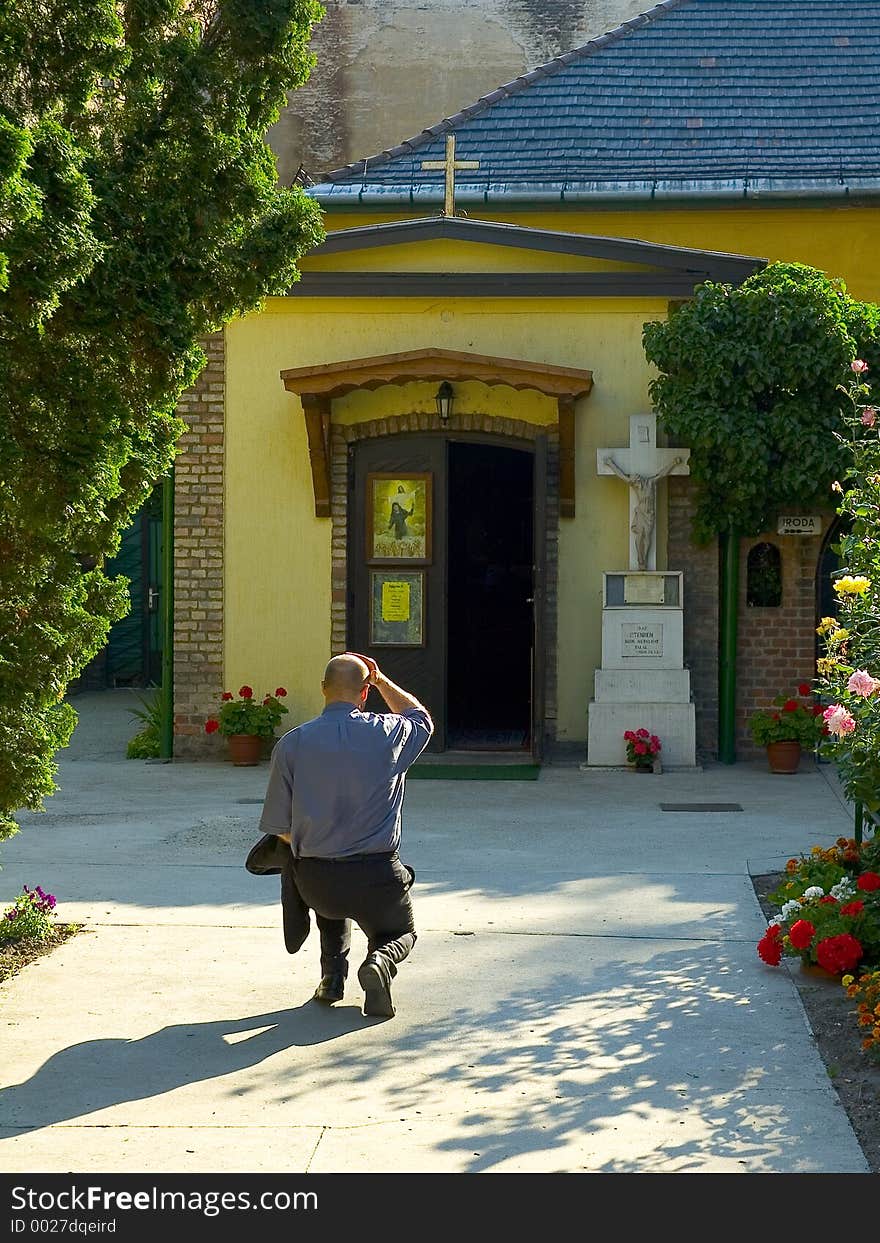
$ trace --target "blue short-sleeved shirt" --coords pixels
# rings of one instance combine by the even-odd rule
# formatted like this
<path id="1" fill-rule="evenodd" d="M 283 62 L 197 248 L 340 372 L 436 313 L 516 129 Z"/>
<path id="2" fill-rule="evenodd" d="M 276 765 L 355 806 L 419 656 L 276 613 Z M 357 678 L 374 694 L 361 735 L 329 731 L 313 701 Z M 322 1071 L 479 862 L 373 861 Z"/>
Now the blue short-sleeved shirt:
<path id="1" fill-rule="evenodd" d="M 400 714 L 363 712 L 349 702 L 328 703 L 321 715 L 290 730 L 281 737 L 273 748 L 269 780 L 260 823 L 262 833 L 290 833 L 294 857 L 342 857 L 353 854 L 393 851 L 399 847 L 406 771 L 422 752 L 433 734 L 433 723 L 426 709 L 410 708 Z"/>

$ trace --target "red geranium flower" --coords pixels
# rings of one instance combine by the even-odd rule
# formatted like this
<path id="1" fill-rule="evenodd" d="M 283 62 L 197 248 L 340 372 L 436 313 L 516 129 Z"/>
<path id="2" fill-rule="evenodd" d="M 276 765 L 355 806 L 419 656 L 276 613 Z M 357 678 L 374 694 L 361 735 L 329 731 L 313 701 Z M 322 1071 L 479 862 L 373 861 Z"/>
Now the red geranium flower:
<path id="1" fill-rule="evenodd" d="M 826 895 L 819 899 L 819 904 L 826 904 L 837 905 L 837 899 L 831 895 Z"/>
<path id="2" fill-rule="evenodd" d="M 239 688 L 239 696 L 245 699 L 249 699 L 253 697 L 253 690 L 249 685 L 245 685 Z"/>
<path id="3" fill-rule="evenodd" d="M 856 916 L 862 913 L 864 909 L 864 903 L 859 900 L 854 900 L 842 906 L 839 913 L 849 916 Z"/>
<path id="4" fill-rule="evenodd" d="M 786 712 L 792 712 L 797 710 L 799 706 L 798 702 L 793 699 L 788 699 L 783 706 L 783 710 Z"/>
<path id="5" fill-rule="evenodd" d="M 635 733 L 630 730 L 626 730 L 623 736 L 625 741 L 635 741 L 636 737 Z"/>
<path id="6" fill-rule="evenodd" d="M 647 754 L 648 749 L 645 743 L 641 741 L 639 741 L 634 744 L 634 749 L 636 754 L 641 755 Z"/>
<path id="7" fill-rule="evenodd" d="M 863 949 L 859 941 L 847 932 L 836 936 L 826 938 L 817 945 L 816 956 L 818 964 L 828 971 L 836 973 L 852 970 L 863 956 Z"/>
<path id="8" fill-rule="evenodd" d="M 262 702 L 264 706 L 269 704 L 271 701 L 272 697 L 267 694 L 264 698 Z"/>
<path id="9" fill-rule="evenodd" d="M 792 926 L 789 931 L 789 938 L 792 944 L 795 948 L 800 950 L 807 949 L 811 944 L 816 931 L 814 926 L 809 920 L 798 920 Z"/>
<path id="10" fill-rule="evenodd" d="M 880 875 L 872 871 L 867 871 L 858 877 L 856 884 L 857 888 L 865 892 L 871 892 L 880 889 Z"/>
<path id="11" fill-rule="evenodd" d="M 224 691 L 221 697 L 222 701 L 229 701 L 233 699 L 233 696 L 232 692 Z"/>
<path id="12" fill-rule="evenodd" d="M 806 697 L 812 693 L 812 689 L 809 683 L 800 683 L 798 687 L 798 691 L 799 695 Z"/>
<path id="13" fill-rule="evenodd" d="M 781 930 L 777 924 L 771 924 L 757 945 L 758 956 L 769 965 L 778 966 L 782 957 Z"/>
<path id="14" fill-rule="evenodd" d="M 205 725 L 205 732 L 209 734 L 216 732 L 219 728 L 219 721 L 215 719 L 209 719 Z"/>
<path id="15" fill-rule="evenodd" d="M 282 687 L 278 687 L 275 691 L 275 697 L 280 698 L 286 697 L 287 693 L 286 689 Z"/>
<path id="16" fill-rule="evenodd" d="M 643 738 L 650 738 L 650 731 L 645 728 L 641 728 L 636 731 L 638 737 Z"/>

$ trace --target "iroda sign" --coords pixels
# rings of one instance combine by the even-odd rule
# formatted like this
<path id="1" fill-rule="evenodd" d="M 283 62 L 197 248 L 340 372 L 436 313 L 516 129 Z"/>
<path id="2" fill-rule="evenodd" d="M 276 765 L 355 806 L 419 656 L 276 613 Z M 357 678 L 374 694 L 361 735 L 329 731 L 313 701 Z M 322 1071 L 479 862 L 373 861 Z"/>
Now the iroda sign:
<path id="1" fill-rule="evenodd" d="M 799 534 L 804 535 L 815 535 L 821 533 L 822 525 L 821 517 L 813 515 L 779 515 L 777 533 L 781 535 Z"/>

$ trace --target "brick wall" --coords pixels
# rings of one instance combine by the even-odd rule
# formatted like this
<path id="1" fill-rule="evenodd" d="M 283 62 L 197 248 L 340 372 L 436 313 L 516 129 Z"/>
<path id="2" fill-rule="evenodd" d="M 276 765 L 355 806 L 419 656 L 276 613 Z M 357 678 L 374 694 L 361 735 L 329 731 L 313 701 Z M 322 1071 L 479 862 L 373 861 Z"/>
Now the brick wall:
<path id="1" fill-rule="evenodd" d="M 668 569 L 683 571 L 684 623 L 684 664 L 691 672 L 691 692 L 695 707 L 697 759 L 711 759 L 717 757 L 718 737 L 718 688 L 719 562 L 717 541 L 698 547 L 692 540 L 693 490 L 686 476 L 670 476 L 668 480 Z"/>
<path id="2" fill-rule="evenodd" d="M 811 682 L 815 676 L 817 589 L 817 569 L 822 543 L 821 536 L 781 536 L 770 531 L 741 541 L 740 550 L 737 663 L 736 749 L 738 758 L 753 758 L 764 754 L 764 748 L 755 748 L 747 724 L 748 716 L 757 709 L 766 708 L 778 694 L 794 695 L 799 682 Z M 748 553 L 755 545 L 766 542 L 776 546 L 780 552 L 782 593 L 780 607 L 749 607 L 746 602 Z"/>
<path id="3" fill-rule="evenodd" d="M 181 399 L 177 411 L 186 424 L 175 465 L 174 568 L 175 587 L 174 662 L 174 755 L 184 757 L 216 753 L 204 731 L 205 720 L 216 707 L 223 686 L 223 511 L 225 342 L 222 330 L 202 341 L 208 361 L 196 384 Z"/>
<path id="4" fill-rule="evenodd" d="M 767 707 L 778 694 L 794 692 L 799 682 L 810 682 L 815 675 L 817 596 L 817 570 L 823 542 L 822 536 L 779 536 L 772 531 L 741 540 L 739 565 L 735 743 L 737 759 L 756 758 L 764 752 L 754 746 L 746 721 L 755 709 Z M 700 548 L 692 540 L 693 490 L 686 476 L 669 478 L 668 495 L 669 521 L 668 568 L 683 570 L 685 611 L 684 660 L 691 673 L 691 686 L 695 707 L 698 759 L 718 758 L 718 729 L 719 553 L 717 541 Z M 780 607 L 751 607 L 746 604 L 748 552 L 759 543 L 771 543 L 780 550 L 782 591 Z M 826 531 L 835 515 L 822 514 Z"/>
<path id="5" fill-rule="evenodd" d="M 348 447 L 357 440 L 413 432 L 474 432 L 531 440 L 544 430 L 548 438 L 545 562 L 544 658 L 545 662 L 545 744 L 548 751 L 552 751 L 557 731 L 557 646 L 558 566 L 559 481 L 559 440 L 557 427 L 543 428 L 525 421 L 476 413 L 457 413 L 444 425 L 436 412 L 422 412 L 348 425 L 331 424 L 331 591 L 331 653 L 337 654 L 347 650 L 347 609 L 346 605 L 348 526 Z"/>

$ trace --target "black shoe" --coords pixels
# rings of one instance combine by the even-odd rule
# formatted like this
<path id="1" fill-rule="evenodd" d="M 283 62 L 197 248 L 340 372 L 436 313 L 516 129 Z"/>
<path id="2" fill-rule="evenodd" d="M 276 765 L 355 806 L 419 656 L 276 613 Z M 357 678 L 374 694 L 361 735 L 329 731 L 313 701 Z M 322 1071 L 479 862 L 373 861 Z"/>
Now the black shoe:
<path id="1" fill-rule="evenodd" d="M 323 977 L 314 994 L 314 999 L 326 1003 L 334 1003 L 343 999 L 345 982 L 345 976 L 340 973 L 331 973 Z"/>
<path id="2" fill-rule="evenodd" d="M 391 971 L 387 959 L 379 952 L 372 952 L 358 969 L 358 979 L 365 992 L 363 1013 L 367 1016 L 394 1017 L 396 1012 L 392 1000 L 390 987 Z"/>

